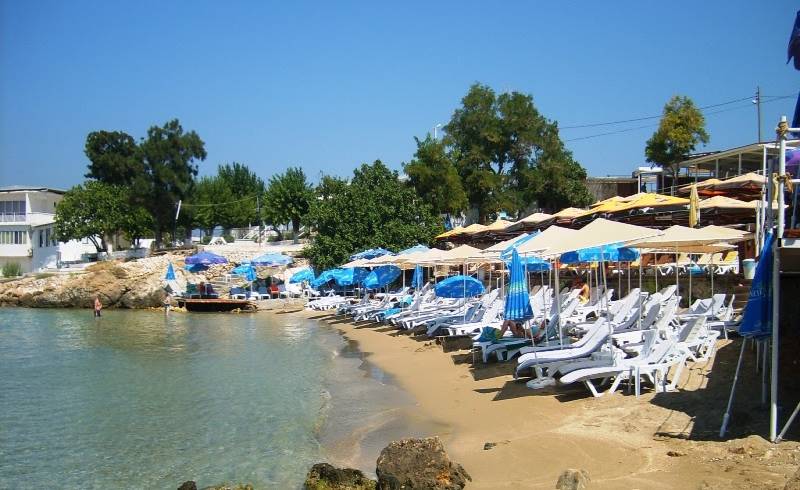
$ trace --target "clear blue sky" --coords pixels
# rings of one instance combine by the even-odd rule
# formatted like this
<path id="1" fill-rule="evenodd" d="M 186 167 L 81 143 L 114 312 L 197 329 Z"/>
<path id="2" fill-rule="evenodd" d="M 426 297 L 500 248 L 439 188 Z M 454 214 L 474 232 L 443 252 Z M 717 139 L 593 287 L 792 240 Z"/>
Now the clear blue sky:
<path id="1" fill-rule="evenodd" d="M 688 94 L 700 107 L 749 96 L 759 84 L 765 95 L 786 95 L 800 89 L 800 73 L 785 64 L 786 45 L 798 4 L 791 2 L 612 2 L 534 2 L 506 2 L 494 6 L 486 2 L 214 2 L 24 1 L 0 0 L 0 185 L 18 184 L 68 187 L 81 181 L 87 162 L 82 150 L 87 133 L 96 129 L 123 130 L 138 138 L 151 126 L 177 116 L 186 129 L 195 129 L 206 143 L 209 158 L 201 164 L 201 174 L 213 173 L 220 162 L 245 162 L 266 178 L 290 165 L 301 165 L 315 181 L 321 172 L 348 175 L 357 164 L 379 158 L 395 168 L 412 158 L 414 139 L 447 120 L 472 82 L 481 81 L 500 91 L 515 90 L 532 94 L 539 110 L 562 126 L 618 120 L 658 114 L 671 94 Z M 643 147 L 658 120 L 623 125 L 561 131 L 564 140 L 648 124 L 652 127 L 566 143 L 591 175 L 626 174 L 643 161 Z M 727 111 L 707 116 L 711 150 L 747 144 L 756 140 L 756 111 L 747 101 L 721 107 Z M 768 138 L 781 112 L 792 116 L 793 98 L 764 104 L 763 128 Z"/>

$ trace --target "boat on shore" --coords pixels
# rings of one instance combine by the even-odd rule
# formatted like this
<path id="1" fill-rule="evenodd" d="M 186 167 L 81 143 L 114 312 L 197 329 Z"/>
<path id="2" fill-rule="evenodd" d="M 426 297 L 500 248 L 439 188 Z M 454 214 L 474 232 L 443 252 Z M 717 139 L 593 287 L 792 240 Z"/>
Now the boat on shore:
<path id="1" fill-rule="evenodd" d="M 240 299 L 204 298 L 200 299 L 182 299 L 178 300 L 178 305 L 191 312 L 228 312 L 236 310 L 245 311 L 257 311 L 256 305 L 252 301 Z"/>

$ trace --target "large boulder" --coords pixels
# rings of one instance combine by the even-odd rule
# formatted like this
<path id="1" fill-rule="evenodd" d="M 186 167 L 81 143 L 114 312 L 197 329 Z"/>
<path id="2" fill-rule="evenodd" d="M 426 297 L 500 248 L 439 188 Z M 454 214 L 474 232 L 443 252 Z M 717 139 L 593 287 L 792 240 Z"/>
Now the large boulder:
<path id="1" fill-rule="evenodd" d="M 382 450 L 377 461 L 378 488 L 384 490 L 407 489 L 436 489 L 459 490 L 465 487 L 467 483 L 471 478 L 461 465 L 451 461 L 438 437 L 419 439 L 406 439 L 392 442 Z"/>
<path id="2" fill-rule="evenodd" d="M 305 490 L 374 490 L 376 487 L 376 481 L 369 479 L 360 471 L 356 469 L 342 468 L 337 468 L 327 463 L 317 463 L 309 471 L 306 478 L 304 486 Z"/>
<path id="3" fill-rule="evenodd" d="M 556 490 L 582 490 L 587 488 L 590 480 L 588 472 L 585 470 L 571 469 L 567 469 L 560 475 L 556 485 Z"/>

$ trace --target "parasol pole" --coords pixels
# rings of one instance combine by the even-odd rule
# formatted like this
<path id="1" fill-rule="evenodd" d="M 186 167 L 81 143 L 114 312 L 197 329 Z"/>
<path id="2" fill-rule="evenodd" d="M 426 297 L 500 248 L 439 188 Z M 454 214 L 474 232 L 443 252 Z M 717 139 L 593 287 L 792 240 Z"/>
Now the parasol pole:
<path id="1" fill-rule="evenodd" d="M 780 246 L 783 238 L 785 214 L 784 203 L 784 192 L 786 167 L 786 134 L 789 129 L 786 116 L 782 116 L 778 129 L 779 148 L 778 173 L 778 186 L 776 198 L 778 208 L 776 234 L 773 244 L 772 297 L 772 328 L 770 410 L 770 440 L 775 442 L 777 438 L 778 418 L 777 409 L 779 362 L 779 337 L 780 315 Z"/>

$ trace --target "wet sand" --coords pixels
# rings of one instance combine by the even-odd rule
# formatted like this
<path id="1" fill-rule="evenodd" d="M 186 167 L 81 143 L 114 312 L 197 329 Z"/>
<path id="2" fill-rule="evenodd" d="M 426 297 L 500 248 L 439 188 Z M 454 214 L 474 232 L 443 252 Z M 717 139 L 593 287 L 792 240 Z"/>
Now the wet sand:
<path id="1" fill-rule="evenodd" d="M 716 434 L 723 413 L 738 350 L 738 342 L 720 341 L 718 354 L 708 363 L 690 365 L 679 383 L 679 392 L 656 394 L 650 391 L 638 398 L 624 392 L 594 399 L 582 385 L 533 391 L 511 376 L 514 364 L 472 365 L 469 351 L 445 353 L 430 340 L 410 337 L 383 325 L 355 326 L 348 320 L 320 312 L 296 313 L 329 324 L 358 345 L 370 362 L 387 373 L 414 398 L 413 416 L 421 425 L 417 432 L 440 436 L 453 460 L 462 464 L 474 479 L 469 488 L 488 489 L 553 488 L 561 472 L 569 467 L 588 470 L 592 488 L 782 488 L 800 464 L 800 445 L 790 440 L 776 446 L 753 434 L 763 434 L 766 426 L 764 411 L 759 408 L 760 376 L 754 375 L 747 359 L 744 368 L 752 373 L 743 377 L 732 425 L 732 440 L 719 441 Z M 486 442 L 497 444 L 489 450 L 483 449 Z"/>

